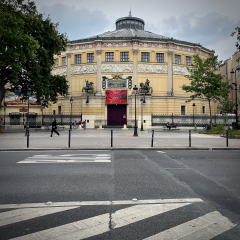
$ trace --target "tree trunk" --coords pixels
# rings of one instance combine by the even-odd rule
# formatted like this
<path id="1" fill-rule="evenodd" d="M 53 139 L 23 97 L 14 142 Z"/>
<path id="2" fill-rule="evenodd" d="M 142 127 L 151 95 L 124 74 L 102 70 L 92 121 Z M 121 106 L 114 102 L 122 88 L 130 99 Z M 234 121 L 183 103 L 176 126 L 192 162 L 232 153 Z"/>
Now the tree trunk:
<path id="1" fill-rule="evenodd" d="M 1 81 L 0 79 L 0 107 L 1 105 L 1 104 L 5 95 L 5 86 L 4 81 Z"/>
<path id="2" fill-rule="evenodd" d="M 210 130 L 212 127 L 212 118 L 211 109 L 210 100 L 208 100 L 209 104 L 210 116 Z"/>

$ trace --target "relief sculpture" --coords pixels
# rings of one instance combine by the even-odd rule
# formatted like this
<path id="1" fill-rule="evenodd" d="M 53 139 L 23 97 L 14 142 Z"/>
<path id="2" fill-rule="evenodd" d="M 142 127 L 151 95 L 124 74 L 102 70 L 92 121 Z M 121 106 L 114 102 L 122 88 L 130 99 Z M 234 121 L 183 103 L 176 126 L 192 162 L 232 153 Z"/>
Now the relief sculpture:
<path id="1" fill-rule="evenodd" d="M 133 68 L 132 65 L 128 64 L 122 65 L 124 64 L 109 65 L 105 64 L 107 65 L 102 65 L 102 72 L 117 72 L 115 73 L 120 72 L 133 72 Z"/>
<path id="2" fill-rule="evenodd" d="M 92 73 L 96 73 L 97 71 L 97 67 L 93 65 L 89 66 L 77 66 L 72 68 L 72 74 L 79 74 Z"/>
<path id="3" fill-rule="evenodd" d="M 140 72 L 147 73 L 167 73 L 168 71 L 167 66 L 165 65 L 139 65 L 138 71 Z"/>
<path id="4" fill-rule="evenodd" d="M 67 69 L 65 68 L 60 68 L 62 69 L 57 69 L 52 71 L 52 75 L 66 75 Z"/>

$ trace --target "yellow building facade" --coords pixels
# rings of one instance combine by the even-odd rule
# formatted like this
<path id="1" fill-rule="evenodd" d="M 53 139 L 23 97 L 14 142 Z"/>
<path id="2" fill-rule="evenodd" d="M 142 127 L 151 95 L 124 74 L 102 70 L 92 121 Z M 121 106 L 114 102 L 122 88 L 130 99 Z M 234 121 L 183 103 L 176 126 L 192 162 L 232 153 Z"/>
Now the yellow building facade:
<path id="1" fill-rule="evenodd" d="M 185 103 L 189 98 L 190 94 L 182 90 L 182 84 L 189 84 L 189 80 L 184 76 L 188 74 L 187 66 L 190 66 L 193 60 L 193 55 L 197 53 L 204 58 L 209 57 L 213 52 L 205 48 L 200 45 L 165 37 L 161 35 L 155 34 L 144 30 L 145 23 L 142 19 L 134 17 L 133 18 L 130 13 L 128 17 L 116 19 L 116 30 L 108 32 L 92 37 L 69 42 L 66 51 L 55 57 L 55 62 L 52 72 L 53 75 L 62 75 L 66 76 L 69 86 L 69 91 L 67 96 L 63 96 L 59 98 L 57 103 L 44 110 L 44 114 L 70 114 L 71 110 L 70 98 L 72 97 L 72 114 L 82 114 L 82 119 L 87 121 L 87 127 L 92 128 L 96 125 L 96 121 L 106 121 L 108 125 L 115 125 L 119 126 L 128 121 L 132 121 L 135 117 L 135 95 L 133 89 L 135 85 L 140 90 L 140 84 L 145 83 L 147 79 L 150 81 L 149 86 L 153 89 L 148 93 L 139 90 L 136 97 L 136 111 L 139 127 L 142 113 L 144 121 L 144 128 L 151 126 L 151 116 L 154 114 L 175 114 L 179 115 L 192 114 L 193 110 L 192 103 Z M 195 110 L 195 114 L 209 113 L 208 102 L 201 98 L 193 100 L 196 106 Z M 86 81 L 93 83 L 94 90 L 86 93 L 83 89 L 86 85 Z M 217 104 L 213 102 L 212 105 L 213 113 L 217 113 Z M 114 100 L 108 101 L 108 96 L 113 96 Z M 145 103 L 142 103 L 141 98 L 145 97 Z M 115 80 L 115 84 L 110 84 Z M 114 124 L 114 120 L 114 116 L 116 120 Z"/>

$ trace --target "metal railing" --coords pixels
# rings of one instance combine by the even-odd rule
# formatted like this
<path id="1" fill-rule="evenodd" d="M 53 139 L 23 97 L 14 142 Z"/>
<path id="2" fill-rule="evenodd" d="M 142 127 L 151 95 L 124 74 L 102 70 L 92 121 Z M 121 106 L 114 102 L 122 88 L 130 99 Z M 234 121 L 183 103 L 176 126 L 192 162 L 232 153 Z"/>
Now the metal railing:
<path id="1" fill-rule="evenodd" d="M 171 114 L 173 115 L 152 115 L 152 126 L 163 126 L 167 124 L 168 121 L 170 124 L 174 123 L 178 126 L 193 126 L 202 127 L 210 123 L 210 115 L 208 114 L 198 114 L 192 115 L 194 114 L 184 115 L 177 115 Z M 212 115 L 212 124 L 215 125 L 220 124 L 224 124 L 225 126 L 225 120 L 227 126 L 232 126 L 232 123 L 235 122 L 236 117 L 235 114 L 221 115 L 223 114 L 216 114 Z"/>
<path id="2" fill-rule="evenodd" d="M 76 120 L 77 124 L 81 119 L 82 121 L 82 114 L 78 115 L 63 114 L 57 115 L 43 115 L 31 114 L 30 112 L 29 117 L 29 127 L 32 128 L 39 128 L 42 126 L 50 126 L 52 123 L 52 119 L 56 117 L 57 125 L 70 125 L 70 122 L 72 118 L 72 122 L 73 124 Z M 0 123 L 1 126 L 25 126 L 27 121 L 27 114 L 10 114 L 8 115 L 1 115 L 0 118 L 1 122 Z"/>

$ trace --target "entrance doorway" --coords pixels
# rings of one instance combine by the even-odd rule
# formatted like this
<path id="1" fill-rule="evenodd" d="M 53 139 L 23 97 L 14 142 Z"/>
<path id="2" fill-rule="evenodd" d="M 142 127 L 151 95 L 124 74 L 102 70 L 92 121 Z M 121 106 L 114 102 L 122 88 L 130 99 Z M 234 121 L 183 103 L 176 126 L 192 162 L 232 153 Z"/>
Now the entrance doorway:
<path id="1" fill-rule="evenodd" d="M 123 104 L 119 105 L 108 105 L 107 110 L 107 125 L 110 126 L 122 126 L 127 123 L 126 106 L 128 105 L 124 105 Z"/>

